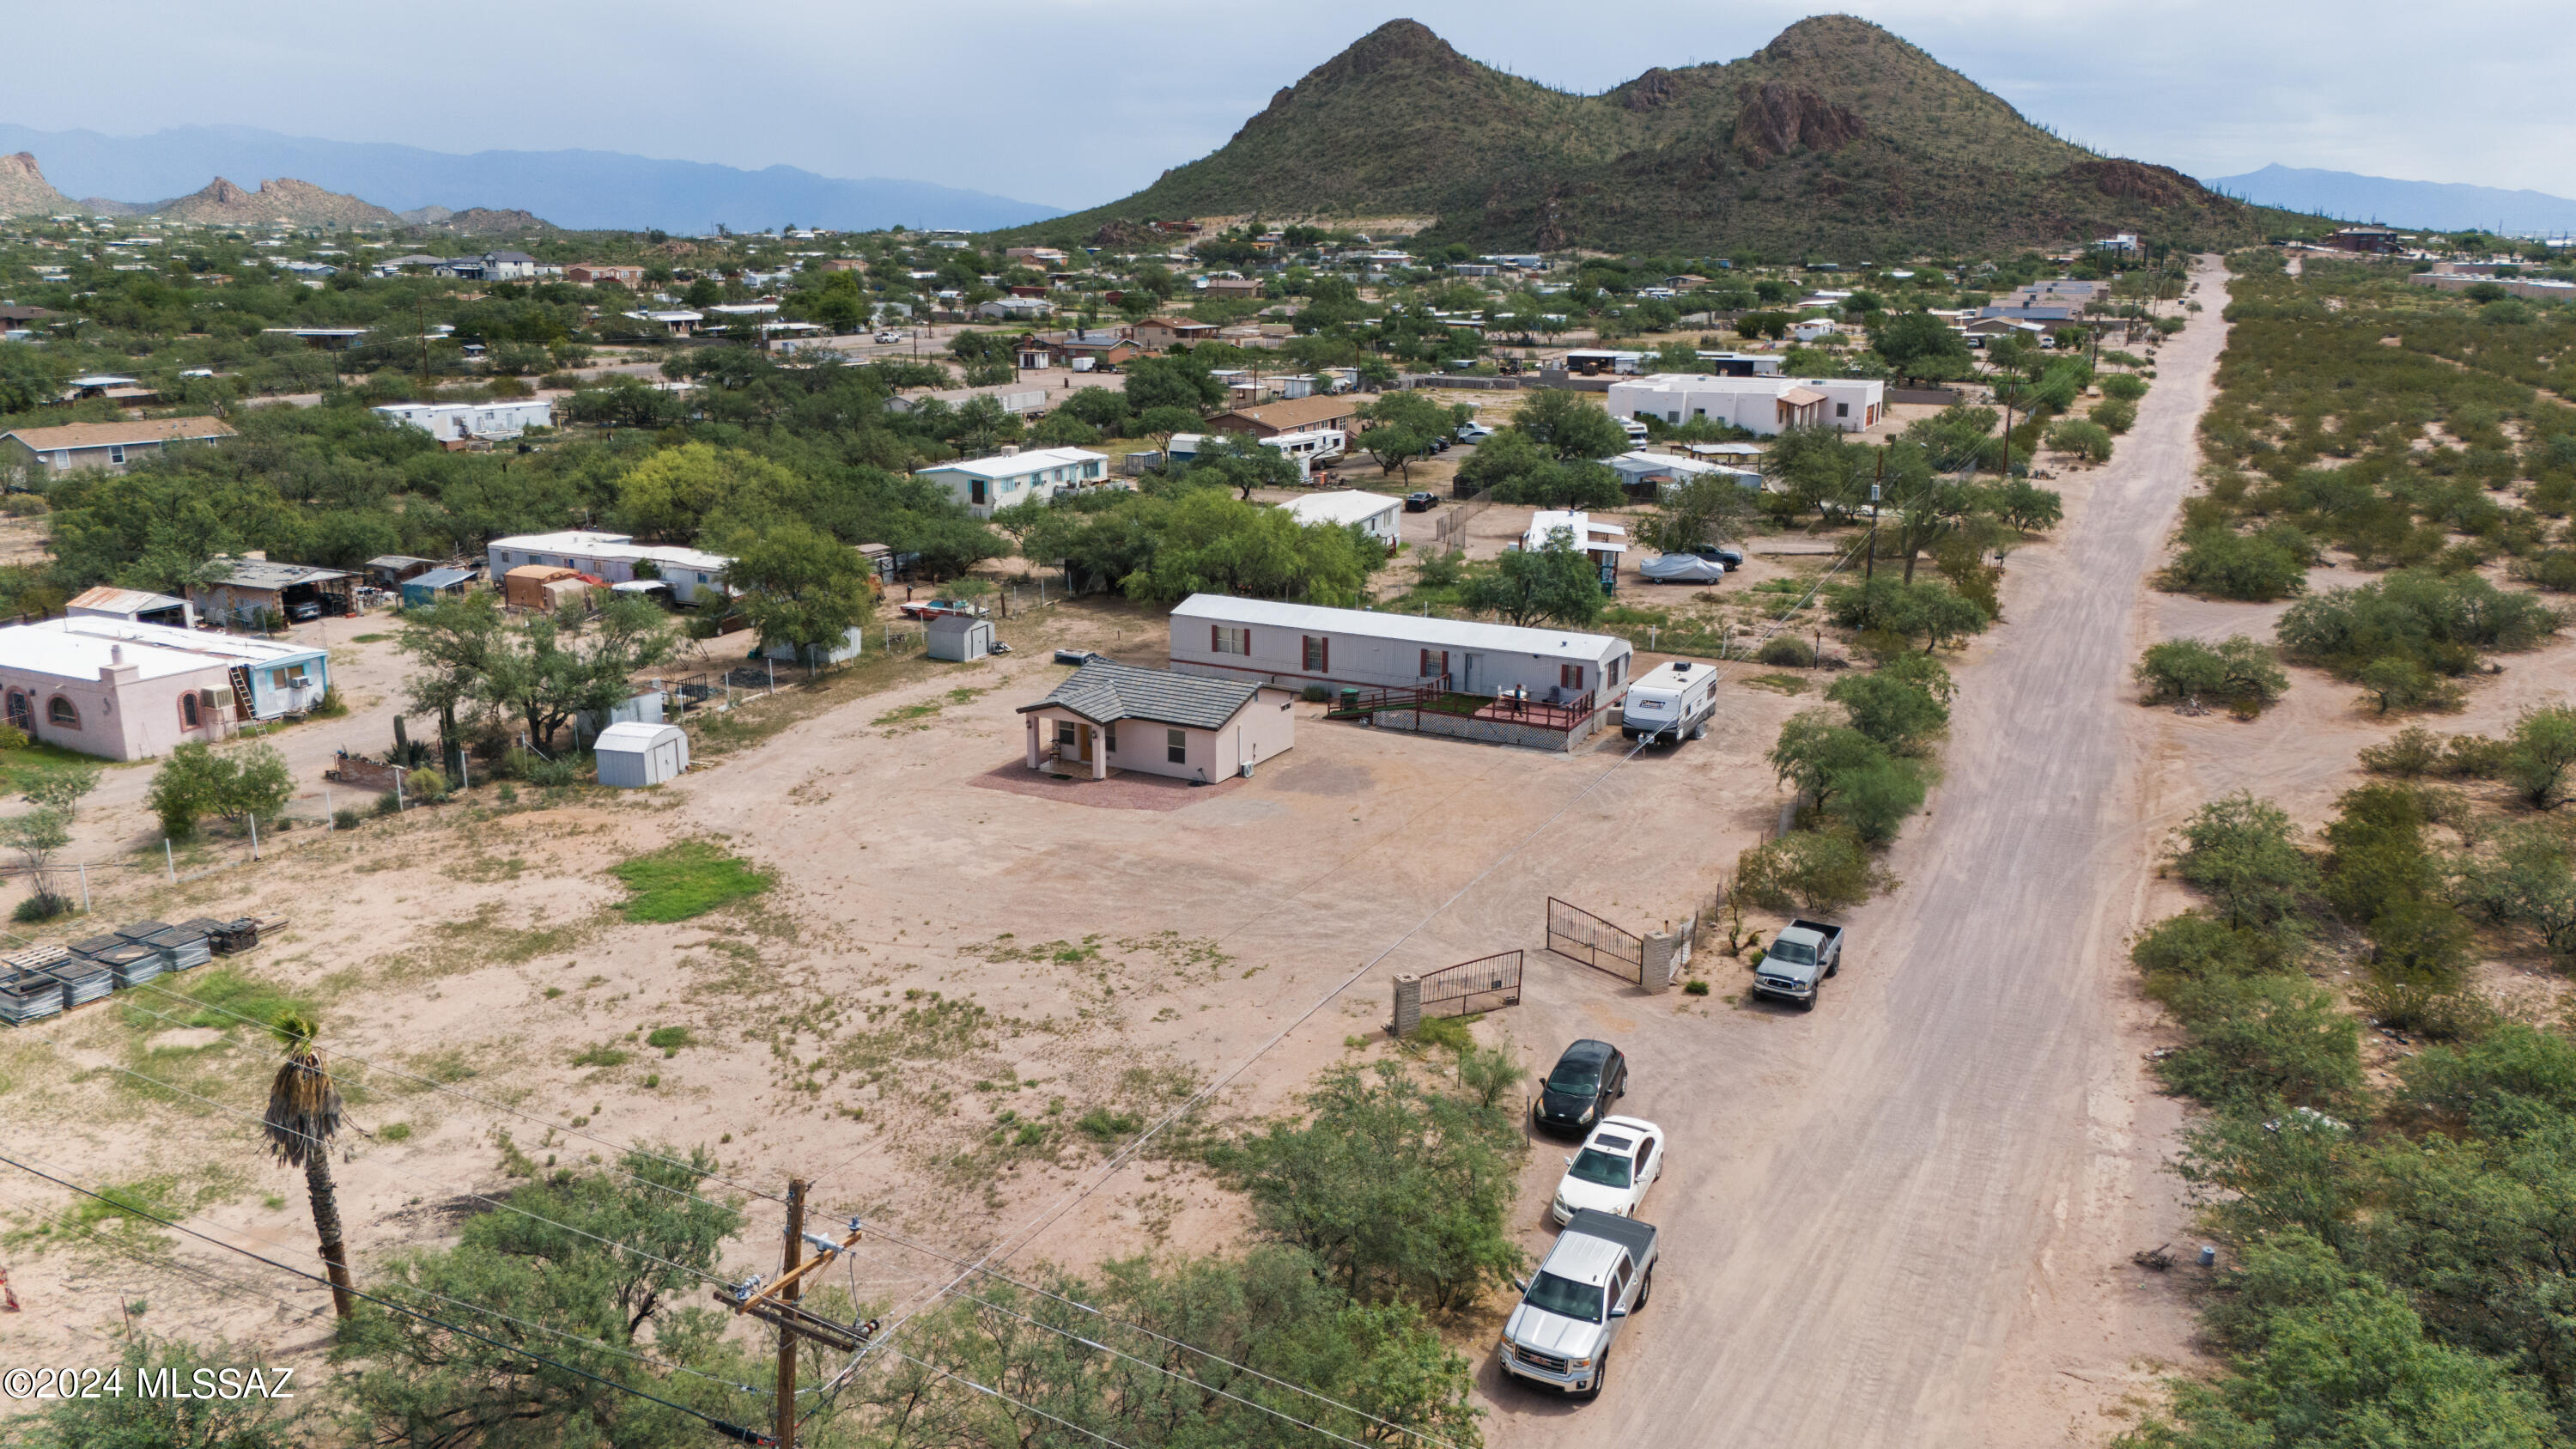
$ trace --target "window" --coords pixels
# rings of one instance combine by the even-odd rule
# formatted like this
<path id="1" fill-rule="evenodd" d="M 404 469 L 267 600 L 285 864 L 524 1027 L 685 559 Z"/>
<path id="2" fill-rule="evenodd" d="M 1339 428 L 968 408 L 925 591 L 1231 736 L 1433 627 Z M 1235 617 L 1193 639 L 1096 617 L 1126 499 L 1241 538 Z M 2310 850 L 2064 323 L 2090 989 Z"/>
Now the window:
<path id="1" fill-rule="evenodd" d="M 1167 734 L 1167 762 L 1174 764 L 1186 764 L 1188 759 L 1187 743 L 1188 737 L 1184 729 L 1168 729 Z"/>
<path id="2" fill-rule="evenodd" d="M 987 483 L 982 479 L 972 479 L 970 483 L 970 503 L 975 506 L 982 506 L 988 503 Z"/>
<path id="3" fill-rule="evenodd" d="M 1566 664 L 1560 666 L 1560 682 L 1562 687 L 1571 690 L 1579 690 L 1583 687 L 1584 667 L 1578 664 Z"/>
<path id="4" fill-rule="evenodd" d="M 1077 747 L 1077 726 L 1071 721 L 1059 721 L 1056 726 L 1056 742 L 1059 748 L 1070 749 Z"/>
<path id="5" fill-rule="evenodd" d="M 1114 755 L 1118 749 L 1116 732 L 1114 725 L 1103 726 L 1105 748 L 1107 752 Z"/>
<path id="6" fill-rule="evenodd" d="M 111 456 L 110 460 L 112 464 L 121 465 L 126 461 L 124 445 L 111 445 L 110 452 Z"/>
<path id="7" fill-rule="evenodd" d="M 1836 403 L 1836 417 L 1849 417 L 1849 407 L 1848 403 Z"/>
<path id="8" fill-rule="evenodd" d="M 80 728 L 80 719 L 76 706 L 66 697 L 56 696 L 49 703 L 47 709 L 48 721 L 55 725 L 76 729 Z"/>
<path id="9" fill-rule="evenodd" d="M 306 677 L 305 665 L 299 663 L 270 670 L 270 686 L 275 689 L 288 689 L 304 684 Z"/>
<path id="10" fill-rule="evenodd" d="M 1422 649 L 1421 655 L 1419 675 L 1426 678 L 1445 676 L 1448 672 L 1448 651 L 1442 650 Z"/>
<path id="11" fill-rule="evenodd" d="M 1220 654 L 1249 655 L 1249 627 L 1235 627 L 1211 625 L 1211 647 L 1213 652 Z"/>
<path id="12" fill-rule="evenodd" d="M 197 729 L 201 723 L 200 703 L 197 692 L 191 689 L 180 696 L 180 712 L 184 728 Z"/>
<path id="13" fill-rule="evenodd" d="M 1302 636 L 1302 668 L 1309 673 L 1329 673 L 1329 636 Z"/>

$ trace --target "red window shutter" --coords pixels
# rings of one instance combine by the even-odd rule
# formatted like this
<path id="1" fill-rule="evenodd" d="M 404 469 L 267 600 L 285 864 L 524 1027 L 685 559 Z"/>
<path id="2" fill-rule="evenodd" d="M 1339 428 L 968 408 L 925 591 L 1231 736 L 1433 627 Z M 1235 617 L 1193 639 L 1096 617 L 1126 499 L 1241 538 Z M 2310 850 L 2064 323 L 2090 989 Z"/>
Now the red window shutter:
<path id="1" fill-rule="evenodd" d="M 1329 673 L 1330 669 L 1329 654 L 1329 636 L 1319 641 L 1321 658 L 1320 671 Z"/>
<path id="2" fill-rule="evenodd" d="M 1211 633 L 1211 643 L 1210 647 L 1212 652 L 1222 652 L 1221 627 L 1211 623 L 1210 629 Z"/>

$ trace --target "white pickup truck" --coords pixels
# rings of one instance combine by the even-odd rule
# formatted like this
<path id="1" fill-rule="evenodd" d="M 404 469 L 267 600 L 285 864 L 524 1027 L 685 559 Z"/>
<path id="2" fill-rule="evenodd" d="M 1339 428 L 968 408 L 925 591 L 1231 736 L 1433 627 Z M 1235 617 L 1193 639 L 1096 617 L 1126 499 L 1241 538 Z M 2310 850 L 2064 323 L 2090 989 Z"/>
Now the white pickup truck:
<path id="1" fill-rule="evenodd" d="M 1660 743 L 1702 738 L 1716 709 L 1717 671 L 1709 665 L 1675 660 L 1635 678 L 1623 700 L 1620 722 L 1623 737 Z"/>
<path id="2" fill-rule="evenodd" d="M 1658 1256 L 1656 1228 L 1638 1221 L 1590 1209 L 1575 1210 L 1550 1253 L 1530 1280 L 1515 1280 L 1525 1297 L 1505 1323 L 1499 1354 L 1501 1368 L 1513 1378 L 1595 1398 L 1605 1386 L 1609 1356 L 1626 1318 L 1646 1305 Z"/>

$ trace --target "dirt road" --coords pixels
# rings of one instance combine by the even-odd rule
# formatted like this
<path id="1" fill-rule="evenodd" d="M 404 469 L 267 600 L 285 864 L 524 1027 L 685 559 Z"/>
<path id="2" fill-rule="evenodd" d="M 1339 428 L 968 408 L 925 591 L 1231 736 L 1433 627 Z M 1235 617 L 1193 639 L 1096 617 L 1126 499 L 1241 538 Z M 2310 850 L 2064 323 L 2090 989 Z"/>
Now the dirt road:
<path id="1" fill-rule="evenodd" d="M 2162 350 L 2160 382 L 2055 546 L 2020 554 L 2005 594 L 2008 617 L 1962 674 L 1944 784 L 1891 863 L 1906 885 L 1854 915 L 1851 963 L 1809 1016 L 1718 1008 L 1706 1026 L 1580 981 L 1534 989 L 1523 1039 L 1600 1032 L 1605 1007 L 1637 1021 L 1623 1033 L 1641 1087 L 1624 1106 L 1669 1128 L 1674 1164 L 1646 1209 L 1668 1234 L 1655 1302 L 1615 1357 L 1603 1399 L 1575 1409 L 1487 1380 L 1497 1445 L 1936 1446 L 2068 1442 L 2065 1422 L 1997 1398 L 1999 1379 L 2031 1389 L 2028 1361 L 2098 1348 L 2099 1321 L 2128 1310 L 2073 1305 L 2077 1283 L 2126 1289 L 2105 1266 L 2122 1221 L 2157 1191 L 2135 1118 L 2164 1104 L 2139 1100 L 2134 1052 L 2120 1041 L 2125 935 L 2148 868 L 2127 672 L 2135 656 L 2139 581 L 2155 560 L 2197 458 L 2192 435 L 2223 339 L 2216 273 L 2202 272 L 2209 310 Z"/>

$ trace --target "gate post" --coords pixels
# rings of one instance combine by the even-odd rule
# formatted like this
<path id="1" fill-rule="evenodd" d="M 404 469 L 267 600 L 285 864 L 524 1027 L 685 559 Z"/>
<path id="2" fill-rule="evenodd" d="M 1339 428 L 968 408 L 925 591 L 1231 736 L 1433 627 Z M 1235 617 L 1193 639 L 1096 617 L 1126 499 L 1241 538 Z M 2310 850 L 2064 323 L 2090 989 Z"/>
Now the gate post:
<path id="1" fill-rule="evenodd" d="M 1679 931 L 1672 930 L 1668 921 L 1665 930 L 1646 934 L 1642 939 L 1641 985 L 1649 992 L 1658 993 L 1670 990 L 1689 957 L 1690 933 L 1687 926 Z"/>
<path id="2" fill-rule="evenodd" d="M 1422 984 L 1419 975 L 1406 973 L 1393 977 L 1393 1010 L 1390 1032 L 1400 1039 L 1419 1031 L 1422 1017 Z"/>

